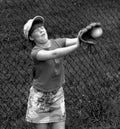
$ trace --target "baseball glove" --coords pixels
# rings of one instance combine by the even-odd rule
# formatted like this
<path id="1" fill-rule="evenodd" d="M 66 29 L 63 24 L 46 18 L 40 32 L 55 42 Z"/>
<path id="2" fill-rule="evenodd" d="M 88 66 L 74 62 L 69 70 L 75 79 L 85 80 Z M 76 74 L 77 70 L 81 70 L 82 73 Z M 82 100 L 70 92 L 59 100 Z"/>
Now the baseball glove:
<path id="1" fill-rule="evenodd" d="M 95 42 L 94 36 L 93 38 L 91 34 L 93 29 L 99 27 L 101 27 L 101 24 L 99 23 L 92 23 L 88 25 L 84 28 L 80 30 L 78 34 L 79 42 L 81 43 L 85 43 L 91 45 L 97 44 Z"/>

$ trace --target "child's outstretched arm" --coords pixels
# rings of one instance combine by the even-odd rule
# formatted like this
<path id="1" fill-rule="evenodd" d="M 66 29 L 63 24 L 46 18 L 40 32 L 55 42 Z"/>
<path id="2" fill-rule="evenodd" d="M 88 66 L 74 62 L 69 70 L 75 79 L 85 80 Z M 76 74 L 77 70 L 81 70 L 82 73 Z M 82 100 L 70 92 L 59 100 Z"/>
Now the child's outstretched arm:
<path id="1" fill-rule="evenodd" d="M 62 57 L 72 52 L 78 48 L 79 46 L 79 42 L 78 38 L 74 38 L 72 39 L 67 38 L 66 41 L 66 47 L 60 48 L 58 48 L 54 50 L 40 50 L 37 54 L 36 56 L 37 60 L 46 60 L 58 58 Z"/>

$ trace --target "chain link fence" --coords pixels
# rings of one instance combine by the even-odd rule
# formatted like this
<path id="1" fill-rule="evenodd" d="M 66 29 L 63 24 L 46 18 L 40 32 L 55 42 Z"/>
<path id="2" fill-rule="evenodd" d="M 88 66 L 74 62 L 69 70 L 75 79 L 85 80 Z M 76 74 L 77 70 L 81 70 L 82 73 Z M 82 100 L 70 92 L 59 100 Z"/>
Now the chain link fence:
<path id="1" fill-rule="evenodd" d="M 66 100 L 66 111 L 67 113 L 66 128 L 73 129 L 87 129 L 85 128 L 93 129 L 93 127 L 101 129 L 107 129 L 111 127 L 117 129 L 120 125 L 119 118 L 120 120 L 120 93 L 119 95 L 120 87 L 119 89 L 120 81 L 120 23 L 120 1 L 116 0 L 90 0 L 92 1 L 84 0 L 60 0 L 0 0 L 0 69 L 0 129 L 21 129 L 34 128 L 34 125 L 25 122 L 25 116 L 28 96 L 29 94 L 29 88 L 31 87 L 32 77 L 32 61 L 30 57 L 30 52 L 32 48 L 31 44 L 27 42 L 23 36 L 23 26 L 29 18 L 32 18 L 37 15 L 42 15 L 45 19 L 45 27 L 47 28 L 48 34 L 50 38 L 63 37 L 75 37 L 79 30 L 92 22 L 101 22 L 103 28 L 104 34 L 101 38 L 96 41 L 98 45 L 92 46 L 89 51 L 86 45 L 81 45 L 79 49 L 76 52 L 72 53 L 64 58 L 64 62 L 66 78 L 66 82 L 64 87 Z"/>

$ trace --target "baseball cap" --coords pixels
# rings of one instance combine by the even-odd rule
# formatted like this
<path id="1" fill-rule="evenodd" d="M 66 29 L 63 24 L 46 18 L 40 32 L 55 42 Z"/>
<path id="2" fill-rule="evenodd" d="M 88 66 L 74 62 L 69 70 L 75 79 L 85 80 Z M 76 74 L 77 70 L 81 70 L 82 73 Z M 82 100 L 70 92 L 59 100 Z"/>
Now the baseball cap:
<path id="1" fill-rule="evenodd" d="M 31 29 L 34 24 L 39 24 L 37 23 L 41 24 L 44 24 L 44 18 L 41 16 L 36 16 L 32 19 L 29 19 L 26 24 L 25 23 L 23 30 L 24 36 L 27 40 L 29 38 L 29 34 Z"/>

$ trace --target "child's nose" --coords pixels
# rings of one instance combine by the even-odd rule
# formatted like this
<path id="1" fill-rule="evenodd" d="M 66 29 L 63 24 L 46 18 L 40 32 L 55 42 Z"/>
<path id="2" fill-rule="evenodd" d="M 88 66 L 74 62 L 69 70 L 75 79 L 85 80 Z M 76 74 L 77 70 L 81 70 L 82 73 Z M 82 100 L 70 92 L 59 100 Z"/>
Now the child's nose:
<path id="1" fill-rule="evenodd" d="M 39 28 L 39 32 L 42 33 L 43 31 L 43 30 Z"/>
<path id="2" fill-rule="evenodd" d="M 41 28 L 38 29 L 40 30 L 38 31 L 43 32 L 43 29 Z"/>

